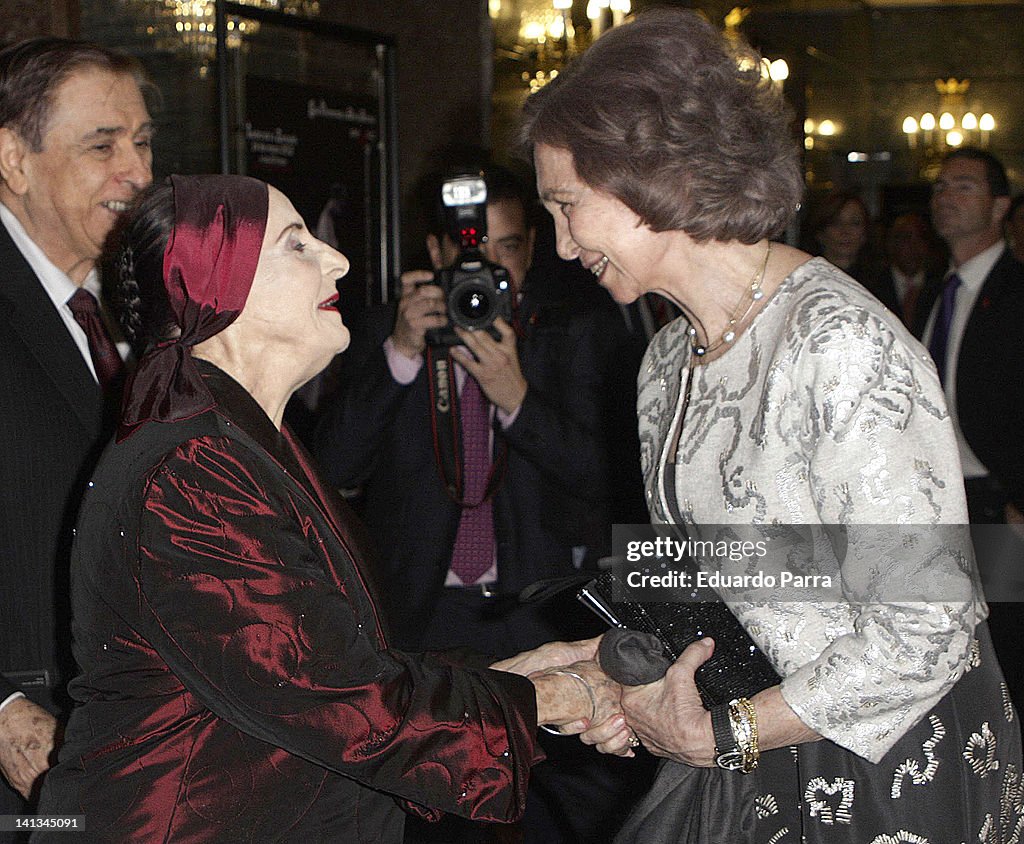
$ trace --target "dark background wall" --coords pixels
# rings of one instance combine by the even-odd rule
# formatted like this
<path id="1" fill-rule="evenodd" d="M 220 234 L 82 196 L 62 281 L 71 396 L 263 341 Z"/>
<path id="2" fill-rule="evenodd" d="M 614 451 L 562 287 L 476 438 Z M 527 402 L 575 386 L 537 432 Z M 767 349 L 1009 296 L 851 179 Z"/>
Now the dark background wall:
<path id="1" fill-rule="evenodd" d="M 935 89 L 935 79 L 971 79 L 964 105 L 979 115 L 986 110 L 996 117 L 997 127 L 989 139 L 990 149 L 1003 160 L 1018 190 L 1024 186 L 1024 5 L 1014 4 L 873 7 L 866 4 L 858 8 L 759 10 L 758 6 L 742 26 L 749 39 L 769 55 L 786 57 L 792 73 L 786 84 L 787 97 L 800 109 L 800 118 L 833 119 L 843 131 L 829 140 L 818 138 L 815 150 L 807 153 L 811 187 L 853 186 L 879 202 L 886 189 L 923 184 L 931 174 L 919 150 L 912 154 L 902 130 L 903 116 L 931 110 L 938 117 L 939 96 Z M 853 150 L 873 156 L 868 162 L 849 163 L 846 156 Z M 877 204 L 872 210 L 880 214 L 885 210 Z"/>
<path id="2" fill-rule="evenodd" d="M 321 16 L 330 20 L 392 36 L 396 40 L 397 64 L 399 159 L 403 205 L 407 210 L 403 224 L 403 257 L 407 266 L 422 259 L 423 222 L 413 213 L 415 185 L 424 173 L 436 167 L 440 152 L 451 145 L 489 147 L 490 101 L 492 83 L 491 32 L 486 0 L 382 0 L 373 3 L 362 0 L 321 0 Z"/>
<path id="3" fill-rule="evenodd" d="M 818 139 L 804 159 L 812 195 L 838 186 L 860 189 L 876 214 L 886 214 L 897 204 L 927 197 L 927 162 L 909 150 L 901 129 L 902 115 L 938 109 L 935 78 L 971 78 L 968 106 L 992 112 L 998 120 L 990 148 L 1006 162 L 1017 190 L 1024 189 L 1024 9 L 1022 2 L 949 2 L 931 6 L 900 0 L 760 0 L 740 27 L 744 35 L 768 56 L 786 58 L 792 71 L 784 90 L 798 112 L 797 134 L 805 116 L 817 121 L 828 117 L 842 126 L 839 135 Z M 519 75 L 527 66 L 501 43 L 496 48 L 486 0 L 320 0 L 320 18 L 392 36 L 397 46 L 398 157 L 403 217 L 403 265 L 421 261 L 422 225 L 411 211 L 416 180 L 435 167 L 439 150 L 452 145 L 490 147 L 502 160 L 510 157 L 509 140 L 525 90 Z M 158 171 L 216 169 L 213 85 L 203 85 L 187 67 L 163 59 L 164 121 L 169 130 L 158 142 Z M 0 43 L 45 33 L 83 35 L 126 48 L 146 42 L 145 32 L 128 32 L 117 22 L 125 9 L 141 0 L 0 0 Z M 543 0 L 502 0 L 499 39 L 515 38 L 519 10 Z M 734 0 L 706 0 L 696 5 L 719 26 Z M 869 155 L 867 162 L 848 162 L 852 150 Z M 634 9 L 658 4 L 649 0 L 634 0 Z M 575 22 L 586 34 L 586 18 Z"/>
<path id="4" fill-rule="evenodd" d="M 410 207 L 415 184 L 424 172 L 434 166 L 438 151 L 450 145 L 489 146 L 491 76 L 491 29 L 485 0 L 320 0 L 320 18 L 392 37 L 396 42 L 400 191 L 403 207 Z M 212 120 L 216 103 L 211 79 L 199 79 L 186 62 L 164 61 L 163 73 L 156 79 L 165 99 L 160 113 L 165 129 L 157 142 L 157 173 L 212 170 L 218 166 Z M 26 37 L 49 34 L 91 38 L 135 53 L 147 36 L 124 26 L 127 17 L 124 0 L 0 0 L 0 43 L 10 43 Z M 406 264 L 420 257 L 423 232 L 414 214 L 403 225 L 403 256 Z"/>
<path id="5" fill-rule="evenodd" d="M 0 0 L 0 43 L 10 43 L 29 37 L 41 35 L 53 35 L 66 36 L 75 34 L 77 27 L 77 0 L 52 0 L 52 2 L 38 2 L 38 0 Z"/>
<path id="6" fill-rule="evenodd" d="M 395 38 L 398 60 L 399 145 L 401 153 L 401 169 L 406 177 L 415 177 L 435 150 L 456 141 L 471 145 L 487 145 L 490 118 L 491 68 L 491 30 L 485 0 L 382 0 L 370 3 L 362 0 L 321 0 L 321 17 L 345 24 L 386 34 Z"/>

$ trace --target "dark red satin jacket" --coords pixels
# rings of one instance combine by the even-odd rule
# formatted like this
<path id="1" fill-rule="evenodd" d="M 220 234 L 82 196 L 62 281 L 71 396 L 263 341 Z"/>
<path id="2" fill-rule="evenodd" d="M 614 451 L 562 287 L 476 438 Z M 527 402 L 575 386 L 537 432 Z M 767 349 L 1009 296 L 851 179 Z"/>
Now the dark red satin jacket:
<path id="1" fill-rule="evenodd" d="M 71 718 L 58 764 L 46 778 L 40 814 L 84 814 L 87 832 L 75 841 L 190 842 L 400 842 L 403 816 L 394 798 L 409 808 L 428 807 L 481 820 L 513 820 L 523 811 L 529 768 L 535 759 L 535 694 L 529 681 L 513 675 L 455 665 L 443 655 L 410 655 L 387 649 L 346 505 L 321 483 L 300 446 L 275 429 L 247 392 L 213 366 L 202 364 L 202 372 L 218 401 L 216 410 L 174 425 L 151 423 L 104 455 L 82 508 L 72 566 L 75 651 L 82 672 L 70 686 L 78 705 Z"/>

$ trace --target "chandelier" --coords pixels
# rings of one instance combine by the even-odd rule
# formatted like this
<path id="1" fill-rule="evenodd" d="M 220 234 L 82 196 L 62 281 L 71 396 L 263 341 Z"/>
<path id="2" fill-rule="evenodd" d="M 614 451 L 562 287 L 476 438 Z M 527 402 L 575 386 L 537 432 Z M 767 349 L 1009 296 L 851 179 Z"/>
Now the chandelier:
<path id="1" fill-rule="evenodd" d="M 158 49 L 190 54 L 200 63 L 200 75 L 205 75 L 208 64 L 214 57 L 216 49 L 216 0 L 121 0 L 143 19 L 146 34 L 154 39 Z M 319 15 L 319 3 L 315 0 L 236 0 L 239 4 L 261 9 L 311 17 Z M 244 37 L 254 35 L 259 29 L 259 23 L 230 17 L 227 21 L 227 47 L 234 49 L 240 47 Z"/>
<path id="2" fill-rule="evenodd" d="M 755 59 L 749 52 L 739 27 L 747 17 L 751 11 L 749 7 L 733 7 L 723 19 L 723 33 L 732 44 L 741 48 L 738 64 L 742 70 L 747 71 L 753 69 Z M 776 85 L 782 85 L 789 77 L 789 67 L 785 59 L 779 58 L 773 60 L 765 56 L 761 56 L 759 69 L 762 77 Z"/>
<path id="3" fill-rule="evenodd" d="M 517 73 L 532 93 L 554 78 L 570 59 L 583 50 L 606 30 L 624 22 L 631 11 L 631 0 L 489 0 L 488 9 L 495 31 L 498 58 L 517 64 Z M 581 11 L 585 3 L 589 27 L 575 28 L 573 21 L 573 4 Z"/>
<path id="4" fill-rule="evenodd" d="M 944 154 L 965 144 L 987 147 L 996 125 L 993 115 L 987 112 L 977 113 L 983 110 L 976 104 L 968 108 L 967 95 L 971 83 L 969 79 L 935 79 L 935 88 L 939 96 L 938 118 L 931 111 L 918 115 L 907 115 L 903 117 L 902 130 L 906 137 L 909 148 L 925 158 L 923 170 L 933 169 Z"/>

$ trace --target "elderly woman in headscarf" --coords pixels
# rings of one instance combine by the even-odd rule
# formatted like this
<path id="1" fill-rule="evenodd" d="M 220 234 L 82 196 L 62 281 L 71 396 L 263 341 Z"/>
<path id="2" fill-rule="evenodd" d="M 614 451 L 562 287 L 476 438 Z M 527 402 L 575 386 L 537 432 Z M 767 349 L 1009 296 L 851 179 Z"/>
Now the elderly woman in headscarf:
<path id="1" fill-rule="evenodd" d="M 489 668 L 485 660 L 449 654 L 411 655 L 390 650 L 377 612 L 358 524 L 281 421 L 287 398 L 349 343 L 337 304 L 336 280 L 349 268 L 344 256 L 312 237 L 286 196 L 261 182 L 244 177 L 174 176 L 142 194 L 115 234 L 108 262 L 119 277 L 122 323 L 129 337 L 148 348 L 128 385 L 118 436 L 99 463 L 82 508 L 72 566 L 75 654 L 82 671 L 70 686 L 77 703 L 58 763 L 46 778 L 40 813 L 86 816 L 90 838 L 103 841 L 399 842 L 404 808 L 430 817 L 446 811 L 478 820 L 514 821 L 522 812 L 538 721 L 575 733 L 615 712 L 620 692 L 589 661 L 596 643 L 548 646 Z"/>

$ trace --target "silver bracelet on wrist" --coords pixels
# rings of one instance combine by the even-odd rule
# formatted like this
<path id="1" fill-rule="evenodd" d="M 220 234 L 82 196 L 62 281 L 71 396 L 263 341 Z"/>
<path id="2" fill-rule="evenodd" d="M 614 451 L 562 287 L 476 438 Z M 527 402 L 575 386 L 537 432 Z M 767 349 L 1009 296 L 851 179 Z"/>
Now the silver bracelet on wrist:
<path id="1" fill-rule="evenodd" d="M 596 716 L 597 710 L 597 701 L 595 692 L 587 680 L 581 674 L 565 669 L 556 669 L 543 672 L 547 675 L 562 675 L 571 677 L 581 683 L 586 690 L 590 700 L 592 708 L 590 719 L 592 722 Z M 552 735 L 566 735 L 556 728 L 549 725 L 540 724 L 539 727 Z"/>

